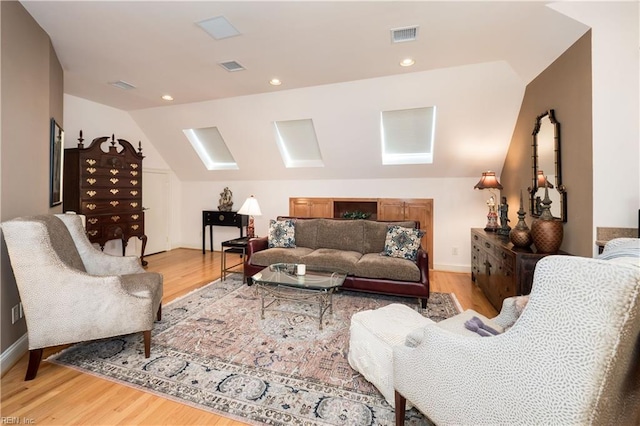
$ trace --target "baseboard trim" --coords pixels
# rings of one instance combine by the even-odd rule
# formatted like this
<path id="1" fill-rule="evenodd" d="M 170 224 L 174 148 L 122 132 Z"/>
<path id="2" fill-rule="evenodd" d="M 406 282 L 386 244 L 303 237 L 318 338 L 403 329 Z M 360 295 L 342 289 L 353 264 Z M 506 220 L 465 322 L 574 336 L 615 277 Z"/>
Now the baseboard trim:
<path id="1" fill-rule="evenodd" d="M 0 376 L 4 376 L 5 373 L 18 362 L 21 357 L 28 351 L 28 337 L 26 333 L 22 336 L 0 355 Z"/>
<path id="2" fill-rule="evenodd" d="M 468 265 L 459 265 L 439 264 L 435 264 L 434 266 L 434 270 L 440 271 L 453 272 L 466 273 L 470 273 L 472 268 Z"/>

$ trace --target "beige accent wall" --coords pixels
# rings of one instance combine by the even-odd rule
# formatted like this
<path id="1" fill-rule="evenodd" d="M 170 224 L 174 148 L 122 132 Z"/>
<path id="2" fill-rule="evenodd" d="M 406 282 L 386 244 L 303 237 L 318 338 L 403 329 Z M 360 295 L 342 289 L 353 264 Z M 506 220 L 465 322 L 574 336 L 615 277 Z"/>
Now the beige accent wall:
<path id="1" fill-rule="evenodd" d="M 0 181 L 0 220 L 4 221 L 18 216 L 61 212 L 61 206 L 49 209 L 49 162 L 50 120 L 53 116 L 63 127 L 63 71 L 48 36 L 17 1 L 1 1 L 0 5 L 1 103 L 1 139 L 2 143 Z M 3 352 L 26 333 L 26 325 L 23 319 L 11 325 L 11 308 L 20 301 L 3 240 L 0 256 L 1 266 L 0 307 L 1 321 L 1 351 Z"/>
<path id="2" fill-rule="evenodd" d="M 564 239 L 561 249 L 574 255 L 591 257 L 595 237 L 592 233 L 593 215 L 593 187 L 592 142 L 592 80 L 591 57 L 591 32 L 590 30 L 527 86 L 524 97 L 501 175 L 502 195 L 508 197 L 510 225 L 516 226 L 520 192 L 522 189 L 526 209 L 528 214 L 527 189 L 532 184 L 532 133 L 536 117 L 549 109 L 554 109 L 556 118 L 560 125 L 562 173 L 562 181 L 567 189 L 567 221 L 564 226 Z M 530 227 L 532 218 L 527 214 L 526 221 Z"/>

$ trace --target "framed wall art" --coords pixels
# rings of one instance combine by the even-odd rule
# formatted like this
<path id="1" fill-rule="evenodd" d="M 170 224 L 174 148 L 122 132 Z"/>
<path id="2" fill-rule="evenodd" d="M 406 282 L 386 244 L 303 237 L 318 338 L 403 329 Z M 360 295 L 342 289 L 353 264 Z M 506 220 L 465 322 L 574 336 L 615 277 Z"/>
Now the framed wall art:
<path id="1" fill-rule="evenodd" d="M 50 192 L 50 207 L 56 206 L 62 203 L 62 191 L 63 169 L 64 137 L 64 131 L 52 117 L 50 124 Z"/>

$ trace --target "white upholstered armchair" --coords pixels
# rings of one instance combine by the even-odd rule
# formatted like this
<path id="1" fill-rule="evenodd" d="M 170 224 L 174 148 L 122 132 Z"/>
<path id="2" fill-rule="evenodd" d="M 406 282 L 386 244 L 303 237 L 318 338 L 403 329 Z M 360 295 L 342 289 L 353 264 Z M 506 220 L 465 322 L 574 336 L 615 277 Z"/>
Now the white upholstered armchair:
<path id="1" fill-rule="evenodd" d="M 409 401 L 438 425 L 501 424 L 560 424 L 564 425 L 621 424 L 640 424 L 640 260 L 613 258 L 606 260 L 564 256 L 549 256 L 537 263 L 533 287 L 528 304 L 513 326 L 499 336 L 475 337 L 460 335 L 430 323 L 410 333 L 406 340 L 408 344 L 393 347 L 393 379 L 395 387 L 396 424 L 404 424 L 405 401 Z"/>
<path id="2" fill-rule="evenodd" d="M 150 342 L 154 319 L 161 319 L 162 275 L 143 270 L 136 256 L 119 257 L 105 254 L 91 245 L 86 236 L 80 216 L 71 214 L 58 215 L 47 215 L 18 218 L 2 223 L 2 229 L 25 315 L 30 353 L 29 364 L 25 380 L 35 379 L 44 348 L 144 331 L 145 356 L 150 357 Z"/>

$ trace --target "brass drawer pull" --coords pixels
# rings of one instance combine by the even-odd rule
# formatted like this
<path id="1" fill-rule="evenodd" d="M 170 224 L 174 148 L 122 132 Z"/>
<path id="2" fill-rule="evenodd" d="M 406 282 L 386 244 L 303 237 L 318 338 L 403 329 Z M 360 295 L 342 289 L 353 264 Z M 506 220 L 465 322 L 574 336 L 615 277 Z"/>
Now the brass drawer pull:
<path id="1" fill-rule="evenodd" d="M 91 166 L 95 165 L 97 161 L 93 159 L 86 159 L 86 163 L 87 163 Z"/>
<path id="2" fill-rule="evenodd" d="M 93 178 L 87 178 L 86 180 L 90 185 L 94 185 L 95 184 L 97 180 Z"/>
<path id="3" fill-rule="evenodd" d="M 94 174 L 97 170 L 97 169 L 93 167 L 89 167 L 86 169 L 90 174 Z"/>
<path id="4" fill-rule="evenodd" d="M 89 210 L 93 210 L 96 209 L 97 205 L 96 207 L 96 204 L 90 203 L 92 204 L 87 204 L 87 206 L 86 206 Z"/>
<path id="5" fill-rule="evenodd" d="M 119 180 L 118 178 L 112 178 L 111 177 L 110 182 L 115 185 Z"/>
<path id="6" fill-rule="evenodd" d="M 114 215 L 116 216 L 111 216 L 111 220 L 115 222 L 117 222 L 120 218 L 120 216 Z"/>
<path id="7" fill-rule="evenodd" d="M 93 190 L 88 190 L 90 191 L 86 191 L 86 194 L 90 196 L 88 197 L 94 197 L 97 193 L 97 192 Z"/>
<path id="8" fill-rule="evenodd" d="M 115 176 L 116 175 L 119 173 L 119 170 L 115 169 L 110 169 L 110 173 Z"/>
<path id="9" fill-rule="evenodd" d="M 110 192 L 114 195 L 116 195 L 119 191 L 119 189 L 111 189 Z"/>
<path id="10" fill-rule="evenodd" d="M 90 218 L 86 220 L 91 224 L 94 225 L 98 222 L 98 219 L 96 218 Z"/>
<path id="11" fill-rule="evenodd" d="M 114 207 L 116 207 L 119 203 L 119 201 L 111 201 L 110 204 Z"/>

